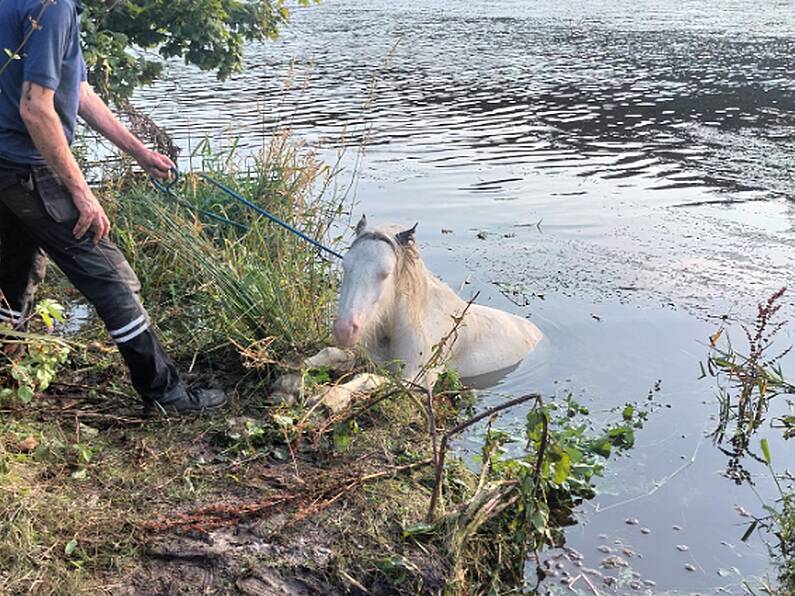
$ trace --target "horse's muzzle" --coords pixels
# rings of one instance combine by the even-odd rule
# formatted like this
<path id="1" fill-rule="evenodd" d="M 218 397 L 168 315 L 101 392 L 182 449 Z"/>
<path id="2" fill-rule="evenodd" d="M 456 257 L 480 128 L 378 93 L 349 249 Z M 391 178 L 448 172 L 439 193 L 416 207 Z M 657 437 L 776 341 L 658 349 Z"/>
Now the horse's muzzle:
<path id="1" fill-rule="evenodd" d="M 334 322 L 333 329 L 334 339 L 338 346 L 343 347 L 351 347 L 355 345 L 360 338 L 362 329 L 361 324 L 353 318 L 349 318 L 343 319 L 339 318 Z"/>

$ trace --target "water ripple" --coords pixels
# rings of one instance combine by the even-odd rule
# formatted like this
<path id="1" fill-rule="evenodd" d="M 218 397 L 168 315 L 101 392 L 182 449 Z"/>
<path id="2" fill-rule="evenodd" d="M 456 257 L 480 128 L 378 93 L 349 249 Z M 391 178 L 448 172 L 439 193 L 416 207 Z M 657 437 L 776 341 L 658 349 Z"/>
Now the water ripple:
<path id="1" fill-rule="evenodd" d="M 451 8 L 434 1 L 420 11 L 403 2 L 389 3 L 372 0 L 366 3 L 338 2 L 299 12 L 291 29 L 274 45 L 250 48 L 246 72 L 223 84 L 209 84 L 207 75 L 181 65 L 169 68 L 169 79 L 138 95 L 185 146 L 223 131 L 242 135 L 243 147 L 258 148 L 264 132 L 286 123 L 304 133 L 329 140 L 344 131 L 372 127 L 370 144 L 378 148 L 398 144 L 421 161 L 445 167 L 481 163 L 526 164 L 548 169 L 575 168 L 579 176 L 642 179 L 649 188 L 692 186 L 734 190 L 756 189 L 793 196 L 792 158 L 795 133 L 795 78 L 795 12 L 771 2 L 750 22 L 738 3 L 682 3 L 674 13 L 644 2 L 629 11 L 624 2 L 596 3 L 598 10 L 568 1 L 543 8 L 505 1 L 480 14 L 473 6 Z M 296 61 L 312 70 L 310 85 L 283 83 Z M 379 70 L 373 92 L 370 84 L 375 69 Z M 686 181 L 675 176 L 689 172 Z"/>

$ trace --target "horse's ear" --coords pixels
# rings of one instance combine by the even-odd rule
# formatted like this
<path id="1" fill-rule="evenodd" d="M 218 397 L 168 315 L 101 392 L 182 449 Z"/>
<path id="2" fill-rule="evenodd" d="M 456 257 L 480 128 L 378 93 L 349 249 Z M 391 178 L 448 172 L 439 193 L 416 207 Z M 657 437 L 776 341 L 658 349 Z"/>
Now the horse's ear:
<path id="1" fill-rule="evenodd" d="M 358 236 L 362 234 L 366 228 L 367 226 L 367 220 L 366 215 L 362 215 L 361 219 L 359 221 L 356 226 L 355 231 L 356 235 Z"/>
<path id="2" fill-rule="evenodd" d="M 414 243 L 415 238 L 415 234 L 418 224 L 417 222 L 413 227 L 397 234 L 396 239 L 398 243 L 403 246 L 407 246 Z"/>

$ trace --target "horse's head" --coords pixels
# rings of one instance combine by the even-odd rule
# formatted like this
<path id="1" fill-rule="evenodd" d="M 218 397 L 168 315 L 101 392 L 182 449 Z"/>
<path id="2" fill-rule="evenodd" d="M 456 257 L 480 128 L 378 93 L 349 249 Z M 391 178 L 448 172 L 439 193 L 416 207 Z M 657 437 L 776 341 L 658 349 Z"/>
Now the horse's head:
<path id="1" fill-rule="evenodd" d="M 416 227 L 403 231 L 398 226 L 390 226 L 368 229 L 366 217 L 362 217 L 356 228 L 356 238 L 343 260 L 344 276 L 333 330 L 335 341 L 342 346 L 353 346 L 390 310 L 394 302 L 401 251 L 414 242 L 414 234 Z"/>

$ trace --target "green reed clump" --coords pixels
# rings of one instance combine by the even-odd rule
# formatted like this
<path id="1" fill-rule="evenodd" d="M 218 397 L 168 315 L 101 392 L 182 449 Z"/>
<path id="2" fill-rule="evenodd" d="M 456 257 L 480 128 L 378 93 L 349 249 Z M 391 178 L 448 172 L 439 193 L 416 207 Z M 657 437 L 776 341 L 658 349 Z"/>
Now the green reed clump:
<path id="1" fill-rule="evenodd" d="M 187 175 L 174 190 L 197 209 L 209 211 L 248 226 L 248 232 L 216 222 L 177 204 L 142 180 L 125 185 L 115 191 L 115 237 L 141 279 L 145 304 L 166 339 L 183 356 L 234 346 L 243 349 L 256 344 L 267 346 L 273 358 L 305 353 L 323 345 L 328 339 L 337 280 L 335 264 L 322 259 L 311 245 L 263 218 L 196 176 Z M 337 192 L 332 183 L 336 171 L 319 160 L 317 155 L 284 135 L 276 137 L 256 159 L 247 160 L 245 169 L 236 169 L 234 156 L 203 156 L 203 171 L 310 235 L 332 245 L 341 240 L 331 235 L 348 202 L 344 192 Z"/>

